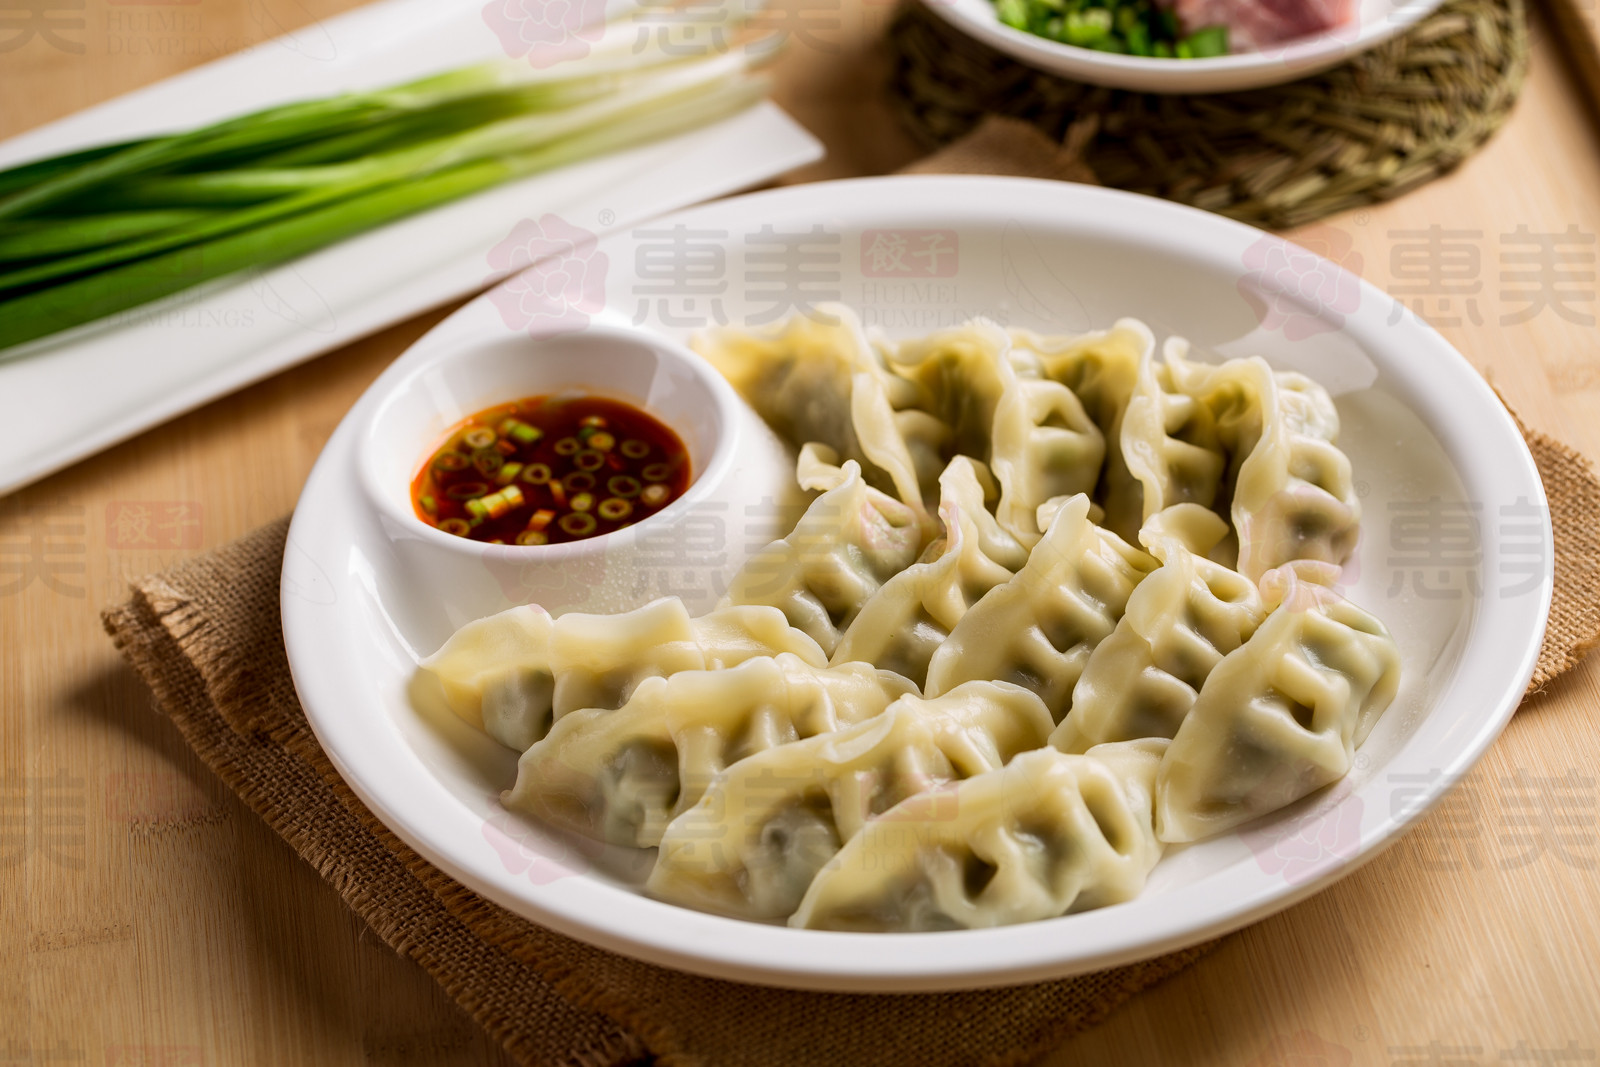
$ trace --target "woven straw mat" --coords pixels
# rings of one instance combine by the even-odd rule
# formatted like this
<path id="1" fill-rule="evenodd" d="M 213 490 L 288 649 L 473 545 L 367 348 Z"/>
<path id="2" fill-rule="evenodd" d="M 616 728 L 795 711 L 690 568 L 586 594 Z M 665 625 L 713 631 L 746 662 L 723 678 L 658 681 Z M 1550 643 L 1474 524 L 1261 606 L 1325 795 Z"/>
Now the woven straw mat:
<path id="1" fill-rule="evenodd" d="M 1076 123 L 1074 142 L 1084 142 L 1082 158 L 1101 184 L 1168 198 L 1262 226 L 1289 227 L 1399 195 L 1451 170 L 1487 140 L 1510 113 L 1524 79 L 1529 54 L 1524 0 L 1449 0 L 1408 32 L 1332 70 L 1285 85 L 1236 93 L 1188 96 L 1147 94 L 1086 85 L 1034 70 L 958 31 L 918 2 L 904 4 L 890 28 L 891 95 L 904 126 L 931 149 L 965 136 L 988 114 L 1026 119 L 1060 142 Z"/>

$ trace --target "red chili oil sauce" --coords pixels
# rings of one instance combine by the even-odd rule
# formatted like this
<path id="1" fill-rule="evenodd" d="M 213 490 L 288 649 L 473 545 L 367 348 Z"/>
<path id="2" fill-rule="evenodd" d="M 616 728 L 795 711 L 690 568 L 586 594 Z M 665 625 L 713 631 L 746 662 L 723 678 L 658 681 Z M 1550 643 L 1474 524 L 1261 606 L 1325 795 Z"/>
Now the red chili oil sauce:
<path id="1" fill-rule="evenodd" d="M 415 515 L 443 531 L 485 543 L 535 545 L 570 542 L 609 533 L 651 516 L 682 495 L 692 479 L 687 448 L 671 429 L 647 413 L 624 402 L 580 393 L 526 398 L 480 411 L 453 427 L 443 444 L 423 462 L 410 487 Z"/>

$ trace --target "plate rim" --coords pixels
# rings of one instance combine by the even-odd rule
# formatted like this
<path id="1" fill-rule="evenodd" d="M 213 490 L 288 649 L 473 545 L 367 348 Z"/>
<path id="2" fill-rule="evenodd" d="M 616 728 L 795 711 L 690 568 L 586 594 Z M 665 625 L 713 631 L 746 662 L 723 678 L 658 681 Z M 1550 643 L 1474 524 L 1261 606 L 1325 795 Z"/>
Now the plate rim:
<path id="1" fill-rule="evenodd" d="M 1373 859 L 1424 816 L 1484 754 L 1509 721 L 1534 670 L 1553 590 L 1554 555 L 1547 507 L 1543 513 L 1544 561 L 1534 624 L 1498 624 L 1524 637 L 1513 666 L 1504 656 L 1492 699 L 1476 701 L 1484 709 L 1418 802 L 1363 834 L 1358 853 L 1302 881 L 1240 896 L 1212 887 L 1205 921 L 1151 917 L 1137 900 L 1108 909 L 992 930 L 921 934 L 845 934 L 774 927 L 690 911 L 594 879 L 566 879 L 533 889 L 503 872 L 473 868 L 412 823 L 368 779 L 371 768 L 352 756 L 340 717 L 329 714 L 328 679 L 311 665 L 322 650 L 309 630 L 311 604 L 294 593 L 294 555 L 318 519 L 317 492 L 347 461 L 362 415 L 393 374 L 404 373 L 437 345 L 470 336 L 487 297 L 479 297 L 430 330 L 380 376 L 341 422 L 308 479 L 289 532 L 282 604 L 284 636 L 294 683 L 318 741 L 349 786 L 385 825 L 419 854 L 468 887 L 525 918 L 591 944 L 660 965 L 713 977 L 781 987 L 846 992 L 911 992 L 1004 986 L 1096 970 L 1148 958 L 1230 932 L 1306 899 Z M 1028 202 L 1103 206 L 1112 217 L 1135 208 L 1161 221 L 1182 218 L 1235 242 L 1262 237 L 1253 227 L 1188 207 L 1117 190 L 1017 178 L 921 175 L 813 183 L 753 193 L 675 212 L 651 225 L 740 210 L 747 204 L 794 201 L 820 218 L 870 210 L 874 197 L 893 205 L 901 186 L 947 187 L 941 203 L 966 205 L 959 212 L 1008 216 Z M 1475 424 L 1472 436 L 1517 444 L 1496 477 L 1532 491 L 1532 500 L 1543 505 L 1546 497 L 1531 453 L 1506 409 L 1471 363 L 1425 322 L 1407 319 L 1403 327 L 1430 352 L 1424 370 L 1453 365 L 1446 382 L 1454 394 L 1467 396 L 1494 424 L 1494 433 Z M 1154 920 L 1140 940 L 1075 955 L 1071 934 L 1083 932 L 1083 919 L 1134 908 Z M 1490 616 L 1475 608 L 1460 659 L 1429 705 L 1424 724 L 1473 668 L 1464 653 L 1483 640 Z M 608 904 L 629 912 L 677 920 L 619 928 Z M 1462 468 L 1456 450 L 1446 449 L 1453 465 L 1476 484 L 1491 475 Z M 1406 402 L 1441 439 L 1449 426 L 1426 417 Z M 1376 286 L 1359 279 L 1365 298 L 1383 296 Z M 799 955 L 768 951 L 774 946 L 807 949 Z M 1384 369 L 1406 380 L 1406 367 L 1384 364 Z M 1227 880 L 1218 873 L 1187 890 Z M 975 949 L 1024 949 L 1018 956 Z M 1009 195 L 993 196 L 1002 184 Z"/>

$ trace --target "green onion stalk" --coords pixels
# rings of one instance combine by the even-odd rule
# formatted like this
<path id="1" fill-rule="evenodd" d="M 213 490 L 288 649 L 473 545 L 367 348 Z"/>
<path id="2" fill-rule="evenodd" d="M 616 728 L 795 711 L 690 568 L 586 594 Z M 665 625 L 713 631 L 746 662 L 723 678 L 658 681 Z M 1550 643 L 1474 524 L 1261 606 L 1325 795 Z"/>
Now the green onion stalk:
<path id="1" fill-rule="evenodd" d="M 611 28 L 588 59 L 540 73 L 495 61 L 385 90 L 274 108 L 200 130 L 86 151 L 0 172 L 0 361 L 18 356 L 15 346 L 96 320 L 248 268 L 279 263 L 397 219 L 518 178 L 697 128 L 746 108 L 766 94 L 768 82 L 754 71 L 773 51 L 762 41 L 707 59 L 682 60 L 651 48 L 637 55 L 620 48 Z"/>
<path id="2" fill-rule="evenodd" d="M 617 73 L 617 65 L 597 56 L 595 61 L 565 64 L 546 77 L 510 60 L 486 61 L 389 88 L 281 105 L 188 132 L 77 153 L 0 173 L 0 191 L 34 171 L 44 177 L 0 196 L 0 220 L 28 214 L 119 179 L 165 169 L 249 160 L 267 152 L 324 141 L 338 134 L 369 134 L 449 107 L 475 103 L 489 109 L 508 95 L 521 98 L 528 107 L 561 108 L 587 79 Z M 627 69 L 636 70 L 671 60 L 659 47 L 633 58 Z"/>
<path id="3" fill-rule="evenodd" d="M 137 212 L 99 214 L 75 224 L 53 219 L 14 220 L 6 228 L 6 233 L 0 237 L 0 270 L 5 269 L 4 264 L 78 252 L 152 234 L 199 221 L 209 213 L 203 210 L 170 209 Z"/>
<path id="4" fill-rule="evenodd" d="M 383 186 L 337 202 L 216 238 L 200 246 L 198 255 L 186 247 L 109 269 L 0 303 L 0 361 L 8 357 L 4 349 L 138 306 L 237 271 L 287 260 L 378 226 L 508 181 L 647 141 L 674 135 L 740 111 L 765 95 L 769 86 L 754 78 L 566 138 L 540 148 L 468 162 L 415 180 Z"/>

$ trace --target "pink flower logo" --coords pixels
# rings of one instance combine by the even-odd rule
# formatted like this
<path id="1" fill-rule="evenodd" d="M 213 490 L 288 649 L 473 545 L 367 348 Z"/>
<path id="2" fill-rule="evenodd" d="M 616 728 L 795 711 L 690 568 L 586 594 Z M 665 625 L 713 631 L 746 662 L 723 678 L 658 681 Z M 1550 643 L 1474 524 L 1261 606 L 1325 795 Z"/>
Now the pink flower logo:
<path id="1" fill-rule="evenodd" d="M 495 851 L 506 871 L 514 875 L 522 876 L 535 886 L 546 885 L 565 877 L 586 873 L 591 868 L 587 858 L 560 840 L 539 832 L 495 802 L 492 813 L 482 826 L 482 836 Z"/>
<path id="2" fill-rule="evenodd" d="M 1331 332 L 1343 326 L 1344 317 L 1358 310 L 1361 297 L 1359 278 L 1364 263 L 1349 234 L 1334 227 L 1318 226 L 1300 235 L 1301 245 L 1270 235 L 1264 235 L 1245 250 L 1242 261 L 1247 273 L 1238 282 L 1238 292 L 1254 310 L 1264 330 L 1281 331 L 1289 341 L 1298 341 L 1322 332 Z"/>
<path id="3" fill-rule="evenodd" d="M 1350 794 L 1331 808 L 1325 808 L 1256 829 L 1242 831 L 1240 835 L 1253 854 L 1260 869 L 1266 874 L 1281 876 L 1289 886 L 1303 884 L 1352 859 L 1359 850 L 1361 841 L 1361 818 L 1364 805 L 1359 797 Z"/>
<path id="4" fill-rule="evenodd" d="M 1291 1035 L 1275 1037 L 1247 1067 L 1349 1067 L 1355 1060 L 1350 1048 L 1331 1042 L 1308 1030 L 1302 1030 Z"/>
<path id="5" fill-rule="evenodd" d="M 506 54 L 514 59 L 526 56 L 531 66 L 544 69 L 566 60 L 583 58 L 589 54 L 591 43 L 598 41 L 604 33 L 605 0 L 491 0 L 482 10 L 483 19 L 499 39 Z"/>
<path id="6" fill-rule="evenodd" d="M 598 250 L 598 236 L 549 213 L 537 221 L 527 218 L 518 223 L 509 236 L 488 253 L 488 262 L 497 275 L 516 271 L 488 293 L 508 327 L 537 337 L 586 328 L 592 315 L 604 308 L 608 257 Z"/>

